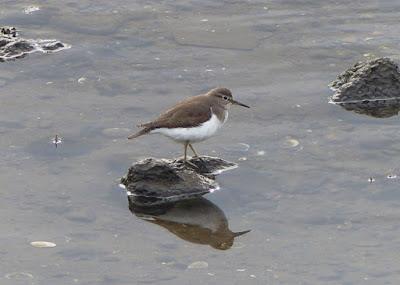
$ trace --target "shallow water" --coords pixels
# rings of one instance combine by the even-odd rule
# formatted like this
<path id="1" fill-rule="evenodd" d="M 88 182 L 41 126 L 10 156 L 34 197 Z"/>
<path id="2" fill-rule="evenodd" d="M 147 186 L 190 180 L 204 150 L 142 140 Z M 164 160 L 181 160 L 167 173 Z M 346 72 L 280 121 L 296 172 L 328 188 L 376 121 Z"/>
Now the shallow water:
<path id="1" fill-rule="evenodd" d="M 400 151 L 398 117 L 379 119 L 353 113 L 328 103 L 331 93 L 327 84 L 356 61 L 375 55 L 399 59 L 398 1 L 253 1 L 103 1 L 37 1 L 40 10 L 25 14 L 24 10 L 32 4 L 27 1 L 2 1 L 0 8 L 0 25 L 15 25 L 25 38 L 54 38 L 71 45 L 71 49 L 52 54 L 31 54 L 25 58 L 0 64 L 0 147 L 1 215 L 0 284 L 189 284 L 326 284 L 397 284 L 400 279 L 398 252 L 400 237 L 400 204 L 399 179 L 388 179 L 387 175 L 400 174 L 397 155 Z M 251 106 L 250 110 L 239 108 L 232 110 L 229 121 L 219 136 L 196 146 L 199 152 L 224 158 L 239 163 L 239 168 L 217 177 L 222 189 L 206 196 L 225 216 L 232 232 L 252 231 L 237 238 L 230 249 L 223 250 L 182 239 L 167 228 L 138 218 L 129 211 L 126 195 L 118 186 L 118 180 L 132 162 L 144 157 L 177 157 L 183 150 L 163 137 L 147 136 L 132 142 L 125 139 L 139 121 L 147 121 L 171 104 L 187 96 L 201 93 L 215 86 L 229 86 L 237 99 Z M 29 242 L 42 240 L 57 243 L 55 248 L 33 248 Z M 64 139 L 56 148 L 51 142 L 56 133 Z"/>

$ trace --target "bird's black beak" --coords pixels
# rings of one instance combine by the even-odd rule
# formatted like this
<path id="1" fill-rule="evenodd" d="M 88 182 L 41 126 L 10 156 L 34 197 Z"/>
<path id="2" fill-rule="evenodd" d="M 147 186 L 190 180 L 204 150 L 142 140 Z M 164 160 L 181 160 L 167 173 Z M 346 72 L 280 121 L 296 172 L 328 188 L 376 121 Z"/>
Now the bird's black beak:
<path id="1" fill-rule="evenodd" d="M 231 102 L 232 104 L 242 106 L 247 108 L 251 108 L 249 106 L 244 104 L 232 99 Z"/>

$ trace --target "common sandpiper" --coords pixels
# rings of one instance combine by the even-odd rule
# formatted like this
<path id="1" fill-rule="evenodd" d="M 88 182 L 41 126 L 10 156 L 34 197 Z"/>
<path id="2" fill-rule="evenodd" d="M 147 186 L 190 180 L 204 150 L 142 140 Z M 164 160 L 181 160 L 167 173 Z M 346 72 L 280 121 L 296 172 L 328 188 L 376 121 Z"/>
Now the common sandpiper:
<path id="1" fill-rule="evenodd" d="M 187 148 L 190 147 L 196 157 L 199 157 L 193 147 L 193 143 L 201 142 L 215 135 L 228 119 L 228 110 L 231 105 L 239 105 L 248 108 L 250 107 L 233 99 L 231 91 L 226 88 L 215 88 L 204 94 L 190 97 L 178 103 L 170 109 L 163 113 L 156 119 L 150 122 L 138 125 L 142 130 L 129 136 L 128 139 L 133 139 L 146 134 L 161 134 L 175 141 L 184 145 L 184 162 L 187 163 Z"/>

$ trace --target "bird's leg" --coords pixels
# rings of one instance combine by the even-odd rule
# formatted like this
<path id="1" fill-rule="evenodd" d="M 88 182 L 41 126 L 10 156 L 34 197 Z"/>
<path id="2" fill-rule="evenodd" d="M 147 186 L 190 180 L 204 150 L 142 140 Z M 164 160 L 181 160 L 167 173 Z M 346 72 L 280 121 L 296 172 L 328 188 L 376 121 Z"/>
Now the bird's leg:
<path id="1" fill-rule="evenodd" d="M 204 163 L 206 161 L 202 160 L 204 159 L 200 157 L 194 149 L 194 148 L 191 143 L 189 143 L 189 147 L 190 147 L 192 151 L 195 155 L 194 157 L 195 157 L 200 160 L 200 161 Z"/>
<path id="2" fill-rule="evenodd" d="M 192 151 L 195 155 L 195 157 L 199 157 L 199 156 L 194 149 L 191 143 L 188 144 Z"/>
<path id="3" fill-rule="evenodd" d="M 188 162 L 187 161 L 187 148 L 189 143 L 187 140 L 184 144 L 184 163 Z"/>
<path id="4" fill-rule="evenodd" d="M 189 141 L 186 141 L 184 145 L 184 164 L 187 164 L 192 166 L 196 168 L 198 168 L 197 165 L 196 165 L 193 163 L 187 160 L 187 147 L 191 145 L 190 144 Z"/>

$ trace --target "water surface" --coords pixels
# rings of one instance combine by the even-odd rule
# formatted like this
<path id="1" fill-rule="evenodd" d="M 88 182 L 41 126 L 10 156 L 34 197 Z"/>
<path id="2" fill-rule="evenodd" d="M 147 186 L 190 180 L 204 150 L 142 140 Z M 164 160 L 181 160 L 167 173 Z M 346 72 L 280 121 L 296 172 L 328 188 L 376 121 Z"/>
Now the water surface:
<path id="1" fill-rule="evenodd" d="M 397 284 L 399 279 L 400 205 L 399 179 L 388 179 L 387 175 L 399 175 L 400 134 L 397 117 L 378 119 L 353 113 L 328 103 L 328 98 L 332 93 L 327 86 L 338 74 L 359 60 L 373 56 L 389 56 L 398 61 L 399 44 L 398 1 L 239 1 L 80 1 L 36 1 L 40 10 L 25 14 L 24 10 L 33 4 L 27 1 L 2 1 L 0 9 L 0 25 L 15 25 L 25 38 L 54 38 L 71 45 L 71 49 L 48 55 L 32 54 L 25 58 L 0 64 L 0 147 L 1 215 L 0 284 L 245 284 Z M 222 250 L 180 238 L 165 227 L 143 220 L 130 213 L 125 193 L 118 188 L 118 180 L 133 161 L 145 157 L 175 157 L 182 154 L 181 147 L 162 137 L 150 136 L 131 142 L 125 138 L 137 123 L 149 120 L 167 107 L 184 97 L 201 93 L 216 86 L 229 86 L 237 99 L 251 106 L 251 110 L 239 108 L 232 110 L 227 124 L 219 136 L 197 146 L 199 153 L 218 156 L 239 163 L 239 168 L 217 177 L 222 189 L 205 197 L 225 215 L 232 233 L 251 229 L 250 233 L 237 237 L 230 249 Z M 50 249 L 33 248 L 30 241 L 44 240 L 56 243 L 57 247 Z M 64 142 L 56 148 L 50 142 L 57 133 Z"/>

